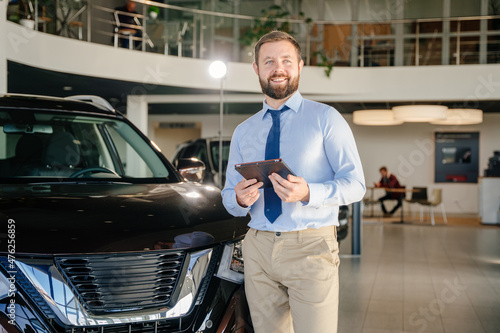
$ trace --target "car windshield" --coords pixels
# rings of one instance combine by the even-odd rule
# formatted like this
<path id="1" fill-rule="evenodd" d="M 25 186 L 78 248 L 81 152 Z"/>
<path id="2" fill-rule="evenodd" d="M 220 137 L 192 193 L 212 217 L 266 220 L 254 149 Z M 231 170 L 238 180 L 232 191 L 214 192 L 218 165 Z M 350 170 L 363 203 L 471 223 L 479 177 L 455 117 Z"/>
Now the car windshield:
<path id="1" fill-rule="evenodd" d="M 20 179 L 25 178 L 33 182 L 33 178 L 78 178 L 100 178 L 117 180 L 138 181 L 149 179 L 177 181 L 177 176 L 162 159 L 149 142 L 127 123 L 118 119 L 80 114 L 40 112 L 18 109 L 10 111 L 0 111 L 0 177 Z"/>

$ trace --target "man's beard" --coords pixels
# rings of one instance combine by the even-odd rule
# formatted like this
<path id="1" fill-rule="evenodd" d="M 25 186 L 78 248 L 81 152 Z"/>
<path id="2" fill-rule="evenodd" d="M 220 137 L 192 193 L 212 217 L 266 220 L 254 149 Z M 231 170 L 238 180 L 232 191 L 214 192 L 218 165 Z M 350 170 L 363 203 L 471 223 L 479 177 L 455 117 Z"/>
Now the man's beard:
<path id="1" fill-rule="evenodd" d="M 278 86 L 272 87 L 269 81 L 274 78 L 279 78 L 283 76 L 274 76 L 267 80 L 260 78 L 259 80 L 261 87 L 263 93 L 271 98 L 276 100 L 280 100 L 284 99 L 288 97 L 298 90 L 299 81 L 300 75 L 294 78 L 288 77 L 286 85 L 282 86 Z"/>

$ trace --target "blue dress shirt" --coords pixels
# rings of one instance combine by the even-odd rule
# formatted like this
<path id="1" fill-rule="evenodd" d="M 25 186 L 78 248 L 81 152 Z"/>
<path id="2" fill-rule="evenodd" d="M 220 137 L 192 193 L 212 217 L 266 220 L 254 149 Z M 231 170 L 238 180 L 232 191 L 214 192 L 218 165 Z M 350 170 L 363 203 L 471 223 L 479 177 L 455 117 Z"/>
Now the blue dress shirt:
<path id="1" fill-rule="evenodd" d="M 308 184 L 310 192 L 310 202 L 282 203 L 282 213 L 273 224 L 264 216 L 264 197 L 262 188 L 258 200 L 250 207 L 242 207 L 237 203 L 234 186 L 244 178 L 234 169 L 235 164 L 264 160 L 267 136 L 272 125 L 272 116 L 266 111 L 271 108 L 264 102 L 263 109 L 240 124 L 235 130 L 231 141 L 225 186 L 222 192 L 223 203 L 228 212 L 234 216 L 245 216 L 249 211 L 251 216 L 250 227 L 259 230 L 282 232 L 302 230 L 309 228 L 319 228 L 327 226 L 338 225 L 338 211 L 340 205 L 345 205 L 362 200 L 366 190 L 362 167 L 353 135 L 349 126 L 340 113 L 330 106 L 304 99 L 298 91 L 284 103 L 291 109 L 281 113 L 280 156 L 296 175 L 304 178 Z"/>

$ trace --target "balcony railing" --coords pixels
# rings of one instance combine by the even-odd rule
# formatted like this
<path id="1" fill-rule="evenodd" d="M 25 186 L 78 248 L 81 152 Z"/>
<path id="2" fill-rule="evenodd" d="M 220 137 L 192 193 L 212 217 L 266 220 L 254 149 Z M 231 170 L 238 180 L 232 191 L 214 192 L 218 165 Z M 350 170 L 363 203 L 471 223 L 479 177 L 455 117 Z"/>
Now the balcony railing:
<path id="1" fill-rule="evenodd" d="M 241 37 L 248 30 L 263 22 L 267 18 L 230 13 L 202 8 L 204 2 L 200 2 L 198 8 L 188 8 L 149 1 L 145 4 L 137 0 L 138 14 L 128 14 L 94 3 L 90 0 L 21 0 L 8 8 L 8 19 L 44 32 L 119 47 L 121 40 L 128 39 L 128 48 L 168 55 L 206 59 L 224 59 L 228 61 L 252 62 L 252 47 L 243 43 Z M 409 66 L 477 64 L 500 63 L 500 15 L 444 18 L 378 21 L 313 21 L 300 17 L 267 17 L 276 25 L 286 23 L 294 36 L 302 46 L 304 59 L 307 65 L 340 66 Z M 118 18 L 119 14 L 132 16 L 136 23 L 120 25 Z M 154 18 L 150 15 L 152 6 L 158 7 L 159 15 Z"/>

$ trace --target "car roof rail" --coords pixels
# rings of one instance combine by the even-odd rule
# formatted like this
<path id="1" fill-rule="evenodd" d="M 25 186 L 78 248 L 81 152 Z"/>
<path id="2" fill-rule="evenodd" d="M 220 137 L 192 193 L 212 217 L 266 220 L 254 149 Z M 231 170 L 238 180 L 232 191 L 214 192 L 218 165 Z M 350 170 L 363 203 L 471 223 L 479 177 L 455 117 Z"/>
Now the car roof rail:
<path id="1" fill-rule="evenodd" d="M 97 104 L 103 107 L 104 107 L 110 111 L 114 112 L 115 110 L 107 100 L 99 96 L 93 95 L 73 95 L 75 96 L 71 96 L 65 97 L 66 99 L 90 102 Z"/>

